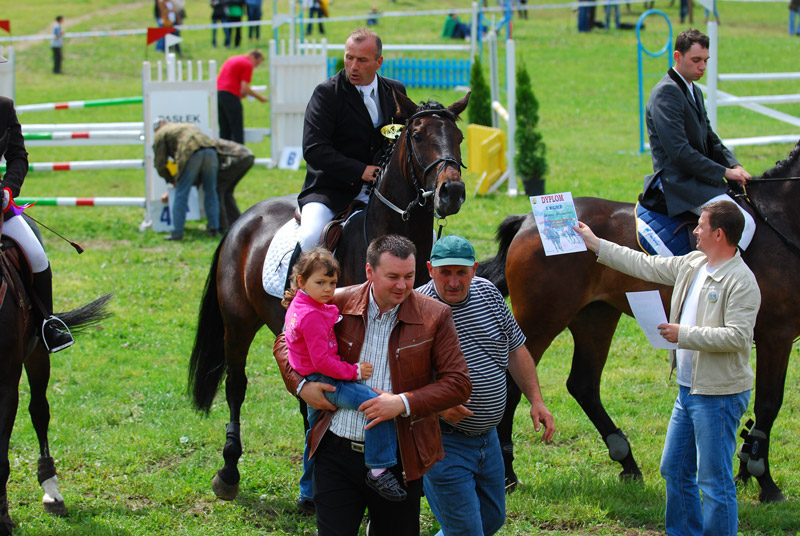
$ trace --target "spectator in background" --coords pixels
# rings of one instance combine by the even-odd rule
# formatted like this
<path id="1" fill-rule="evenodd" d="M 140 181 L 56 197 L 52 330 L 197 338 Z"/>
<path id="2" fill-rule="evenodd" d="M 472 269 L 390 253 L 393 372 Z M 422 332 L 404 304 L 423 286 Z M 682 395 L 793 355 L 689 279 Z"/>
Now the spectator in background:
<path id="1" fill-rule="evenodd" d="M 527 0 L 519 0 L 519 4 L 517 7 L 517 9 L 520 19 L 528 19 Z"/>
<path id="2" fill-rule="evenodd" d="M 179 11 L 173 0 L 156 0 L 156 19 L 159 27 L 170 27 L 182 24 L 182 22 Z M 165 39 L 163 38 L 156 42 L 156 51 L 165 52 Z M 173 48 L 178 55 L 181 55 L 180 45 L 176 44 Z M 176 29 L 172 35 L 179 36 L 180 32 Z"/>
<path id="3" fill-rule="evenodd" d="M 225 8 L 223 0 L 210 0 L 210 5 L 212 9 L 212 15 L 211 17 L 212 25 L 225 22 Z M 217 28 L 212 26 L 212 46 L 216 48 L 217 44 Z M 225 36 L 225 41 L 230 42 L 230 28 L 223 28 L 223 32 Z"/>
<path id="4" fill-rule="evenodd" d="M 241 22 L 245 5 L 244 0 L 225 0 L 224 6 L 226 23 L 236 23 Z M 228 48 L 232 47 L 239 48 L 241 41 L 241 27 L 237 26 L 238 27 L 227 28 L 228 32 L 225 32 L 225 47 Z"/>
<path id="5" fill-rule="evenodd" d="M 217 180 L 217 193 L 219 201 L 220 214 L 219 221 L 219 228 L 222 233 L 226 232 L 230 226 L 241 214 L 234 197 L 234 188 L 254 164 L 254 154 L 249 148 L 238 143 L 222 139 L 218 139 L 215 146 L 219 162 Z"/>
<path id="6" fill-rule="evenodd" d="M 217 78 L 219 128 L 220 126 L 220 138 L 231 140 L 241 144 L 244 144 L 243 110 L 241 100 L 243 96 L 251 96 L 262 102 L 267 102 L 268 98 L 252 90 L 250 86 L 252 78 L 253 69 L 263 63 L 264 58 L 261 52 L 257 50 L 253 50 L 246 55 L 232 56 L 223 63 Z"/>
<path id="7" fill-rule="evenodd" d="M 465 39 L 470 36 L 470 27 L 466 24 L 460 21 L 459 16 L 455 13 L 451 13 L 446 20 L 443 31 L 442 37 L 449 38 L 456 38 Z"/>
<path id="8" fill-rule="evenodd" d="M 53 53 L 53 74 L 62 74 L 62 60 L 63 38 L 63 30 L 62 26 L 63 20 L 63 15 L 58 15 L 53 25 L 53 38 L 50 43 Z"/>
<path id="9" fill-rule="evenodd" d="M 789 5 L 789 15 L 788 30 L 790 36 L 800 34 L 800 0 L 790 0 Z"/>
<path id="10" fill-rule="evenodd" d="M 612 10 L 614 14 L 614 23 L 616 29 L 620 29 L 620 15 L 619 4 L 614 3 L 612 4 L 610 0 L 605 7 L 605 21 L 606 29 L 610 29 Z"/>
<path id="11" fill-rule="evenodd" d="M 249 22 L 253 22 L 260 21 L 262 17 L 262 0 L 246 0 L 246 4 L 248 19 Z M 260 38 L 260 26 L 249 26 L 248 31 L 248 36 L 250 40 L 255 39 L 257 42 Z"/>
<path id="12" fill-rule="evenodd" d="M 378 18 L 377 16 L 379 13 L 378 7 L 375 4 L 371 9 L 370 14 L 366 21 L 367 26 L 376 26 L 378 23 Z"/>
<path id="13" fill-rule="evenodd" d="M 321 19 L 327 16 L 327 14 L 323 9 L 322 0 L 304 0 L 304 7 L 308 7 L 309 11 L 309 18 L 312 19 L 316 18 Z M 325 33 L 323 24 L 320 19 L 318 26 L 319 32 L 322 35 L 326 34 Z M 306 31 L 306 35 L 312 34 L 313 22 L 309 22 Z"/>
<path id="14" fill-rule="evenodd" d="M 174 123 L 160 119 L 155 125 L 155 137 L 153 145 L 154 157 L 154 165 L 160 176 L 173 186 L 175 194 L 172 211 L 173 231 L 164 239 L 171 240 L 182 240 L 190 190 L 193 185 L 201 184 L 204 190 L 204 203 L 208 225 L 208 233 L 212 236 L 218 235 L 219 225 L 219 203 L 216 189 L 218 166 L 218 159 L 214 140 L 207 136 L 195 125 L 188 123 Z M 167 165 L 170 157 L 176 164 L 174 175 Z"/>

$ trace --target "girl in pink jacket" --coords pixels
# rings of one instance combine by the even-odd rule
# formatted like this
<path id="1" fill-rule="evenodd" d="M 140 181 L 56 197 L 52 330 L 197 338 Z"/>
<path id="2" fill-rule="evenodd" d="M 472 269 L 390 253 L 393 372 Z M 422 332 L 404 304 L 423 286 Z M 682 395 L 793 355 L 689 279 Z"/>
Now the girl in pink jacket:
<path id="1" fill-rule="evenodd" d="M 285 323 L 285 336 L 290 366 L 309 381 L 328 383 L 336 388 L 333 392 L 325 392 L 326 398 L 335 406 L 357 410 L 363 402 L 378 396 L 372 388 L 356 380 L 367 380 L 372 374 L 373 364 L 366 362 L 351 364 L 340 359 L 334 326 L 340 317 L 338 307 L 329 303 L 333 298 L 339 274 L 339 264 L 327 249 L 318 247 L 301 255 L 293 268 L 290 289 L 286 291 L 282 304 L 287 308 Z M 365 483 L 384 498 L 391 501 L 403 501 L 406 497 L 406 492 L 388 469 L 397 464 L 396 447 L 397 443 L 394 420 L 382 422 L 365 431 L 364 456 L 365 464 L 370 470 L 366 472 Z M 308 425 L 312 428 L 320 411 L 308 407 Z M 307 445 L 304 454 L 304 472 L 311 470 Z"/>

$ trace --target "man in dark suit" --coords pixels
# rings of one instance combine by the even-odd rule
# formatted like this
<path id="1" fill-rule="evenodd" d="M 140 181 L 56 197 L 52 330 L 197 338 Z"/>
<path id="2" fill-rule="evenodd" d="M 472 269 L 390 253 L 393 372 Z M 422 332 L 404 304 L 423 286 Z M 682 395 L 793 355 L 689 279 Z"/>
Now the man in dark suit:
<path id="1" fill-rule="evenodd" d="M 318 244 L 323 227 L 355 199 L 367 201 L 367 184 L 375 181 L 379 167 L 375 165 L 377 156 L 386 142 L 380 132 L 380 127 L 390 123 L 397 107 L 393 92 L 407 93 L 401 82 L 376 75 L 382 63 L 382 42 L 378 35 L 368 29 L 357 29 L 349 36 L 345 44 L 344 69 L 317 86 L 306 108 L 303 139 L 303 149 L 307 167 L 306 179 L 298 200 L 302 213 L 299 243 L 303 251 L 308 251 Z"/>
<path id="2" fill-rule="evenodd" d="M 708 119 L 702 94 L 693 82 L 698 81 L 704 74 L 709 56 L 709 38 L 698 30 L 690 29 L 679 34 L 675 41 L 674 65 L 654 88 L 647 104 L 646 116 L 654 173 L 645 177 L 642 202 L 645 207 L 665 210 L 671 217 L 688 211 L 700 215 L 700 207 L 711 201 L 722 200 L 733 201 L 726 193 L 728 188 L 725 179 L 744 185 L 751 177 L 713 131 Z M 754 218 L 740 207 L 747 223 L 739 245 L 745 249 L 752 238 L 755 228 Z"/>

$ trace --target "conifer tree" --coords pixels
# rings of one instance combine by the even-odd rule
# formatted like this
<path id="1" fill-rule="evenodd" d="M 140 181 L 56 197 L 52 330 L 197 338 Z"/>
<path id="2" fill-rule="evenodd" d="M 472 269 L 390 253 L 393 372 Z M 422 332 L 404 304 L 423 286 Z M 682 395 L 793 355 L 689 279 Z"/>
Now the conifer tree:
<path id="1" fill-rule="evenodd" d="M 516 76 L 516 113 L 517 117 L 515 138 L 516 152 L 514 164 L 516 172 L 524 182 L 543 179 L 547 171 L 547 164 L 545 156 L 545 145 L 537 128 L 539 117 L 538 113 L 539 105 L 533 91 L 530 77 L 524 64 L 520 64 L 517 69 Z"/>
<path id="2" fill-rule="evenodd" d="M 468 109 L 469 123 L 487 126 L 492 126 L 491 109 L 491 93 L 484 77 L 480 59 L 479 57 L 475 57 L 471 69 L 471 81 L 470 79 L 471 92 Z"/>

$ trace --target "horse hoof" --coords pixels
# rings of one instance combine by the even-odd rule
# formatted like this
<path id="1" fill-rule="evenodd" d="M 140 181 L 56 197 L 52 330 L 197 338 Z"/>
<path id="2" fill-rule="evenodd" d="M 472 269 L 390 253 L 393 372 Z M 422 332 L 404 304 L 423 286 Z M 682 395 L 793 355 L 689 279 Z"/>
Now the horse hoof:
<path id="1" fill-rule="evenodd" d="M 232 485 L 226 484 L 216 473 L 212 480 L 212 489 L 217 497 L 222 500 L 229 501 L 234 500 L 238 494 L 239 488 L 238 483 Z"/>
<path id="2" fill-rule="evenodd" d="M 43 502 L 43 507 L 45 512 L 52 515 L 60 517 L 67 517 L 67 510 L 64 501 L 54 501 L 52 502 Z"/>
<path id="3" fill-rule="evenodd" d="M 781 503 L 786 502 L 786 498 L 781 491 L 776 489 L 772 491 L 767 492 L 762 490 L 759 495 L 759 499 L 761 503 Z"/>

